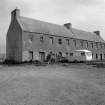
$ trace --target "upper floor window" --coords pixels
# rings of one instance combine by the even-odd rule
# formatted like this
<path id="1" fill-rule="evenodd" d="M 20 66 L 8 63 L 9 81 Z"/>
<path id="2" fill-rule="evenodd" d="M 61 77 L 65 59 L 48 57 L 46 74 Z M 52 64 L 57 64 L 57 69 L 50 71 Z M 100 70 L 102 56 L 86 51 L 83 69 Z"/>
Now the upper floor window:
<path id="1" fill-rule="evenodd" d="M 73 53 L 70 53 L 70 56 L 73 56 Z"/>
<path id="2" fill-rule="evenodd" d="M 89 45 L 88 46 L 88 41 L 86 44 L 87 49 Z"/>
<path id="3" fill-rule="evenodd" d="M 96 42 L 96 48 L 98 48 L 98 42 Z"/>
<path id="4" fill-rule="evenodd" d="M 62 39 L 58 39 L 58 44 L 62 44 Z"/>
<path id="5" fill-rule="evenodd" d="M 29 35 L 28 38 L 29 42 L 32 43 L 33 39 L 33 35 Z"/>
<path id="6" fill-rule="evenodd" d="M 53 44 L 54 42 L 54 41 L 53 37 L 49 37 L 50 43 Z"/>
<path id="7" fill-rule="evenodd" d="M 91 42 L 91 46 L 93 49 L 93 42 Z"/>
<path id="8" fill-rule="evenodd" d="M 105 49 L 105 45 L 104 43 L 104 47 Z"/>
<path id="9" fill-rule="evenodd" d="M 40 42 L 44 42 L 44 39 L 42 35 L 40 38 Z"/>
<path id="10" fill-rule="evenodd" d="M 66 39 L 67 44 L 69 47 L 70 43 L 70 40 L 68 39 Z"/>
<path id="11" fill-rule="evenodd" d="M 81 47 L 83 47 L 83 41 L 79 42 L 81 43 Z"/>
<path id="12" fill-rule="evenodd" d="M 101 49 L 103 46 L 103 44 L 101 42 L 100 45 Z"/>
<path id="13" fill-rule="evenodd" d="M 74 44 L 75 47 L 76 45 L 76 40 L 73 40 Z"/>

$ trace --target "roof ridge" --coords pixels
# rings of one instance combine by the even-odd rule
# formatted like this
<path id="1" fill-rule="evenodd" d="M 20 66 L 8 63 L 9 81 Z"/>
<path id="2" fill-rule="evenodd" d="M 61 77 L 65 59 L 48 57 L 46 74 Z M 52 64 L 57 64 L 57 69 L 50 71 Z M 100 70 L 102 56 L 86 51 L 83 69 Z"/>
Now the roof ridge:
<path id="1" fill-rule="evenodd" d="M 79 29 L 73 28 L 71 29 L 73 29 L 84 32 L 90 33 L 96 35 L 95 33 L 88 31 Z"/>
<path id="2" fill-rule="evenodd" d="M 28 17 L 20 16 L 20 17 L 29 19 L 35 21 L 37 21 L 50 24 L 59 26 L 63 26 L 64 27 L 63 25 L 57 24 L 50 22 L 45 21 L 32 18 Z"/>

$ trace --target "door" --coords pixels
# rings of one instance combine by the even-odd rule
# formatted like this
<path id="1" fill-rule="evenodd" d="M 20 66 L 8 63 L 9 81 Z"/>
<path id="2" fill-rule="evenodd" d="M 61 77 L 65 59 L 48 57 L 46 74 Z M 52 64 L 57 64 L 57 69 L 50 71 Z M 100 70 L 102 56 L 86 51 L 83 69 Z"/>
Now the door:
<path id="1" fill-rule="evenodd" d="M 96 61 L 98 58 L 98 54 L 96 54 Z"/>
<path id="2" fill-rule="evenodd" d="M 100 54 L 100 60 L 102 60 L 102 54 Z"/>
<path id="3" fill-rule="evenodd" d="M 33 51 L 29 51 L 29 60 L 32 61 L 33 61 Z"/>
<path id="4" fill-rule="evenodd" d="M 45 52 L 39 52 L 39 57 L 41 62 L 45 61 Z"/>

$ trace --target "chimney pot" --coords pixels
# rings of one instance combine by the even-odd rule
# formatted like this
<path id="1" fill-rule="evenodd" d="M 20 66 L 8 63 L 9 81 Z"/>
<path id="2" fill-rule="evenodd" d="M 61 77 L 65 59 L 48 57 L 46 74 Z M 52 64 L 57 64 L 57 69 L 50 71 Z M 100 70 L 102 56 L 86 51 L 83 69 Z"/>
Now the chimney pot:
<path id="1" fill-rule="evenodd" d="M 65 23 L 64 26 L 68 29 L 70 29 L 72 25 L 71 23 Z"/>
<path id="2" fill-rule="evenodd" d="M 95 34 L 99 36 L 100 36 L 100 31 L 94 31 Z"/>

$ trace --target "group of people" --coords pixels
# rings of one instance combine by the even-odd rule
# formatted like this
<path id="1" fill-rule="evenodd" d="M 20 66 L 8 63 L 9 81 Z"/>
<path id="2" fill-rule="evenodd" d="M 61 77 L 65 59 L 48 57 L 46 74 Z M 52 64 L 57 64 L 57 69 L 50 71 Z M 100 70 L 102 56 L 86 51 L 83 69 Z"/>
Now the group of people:
<path id="1" fill-rule="evenodd" d="M 46 63 L 47 61 L 50 65 L 51 64 L 56 62 L 56 57 L 54 53 L 50 52 L 47 56 L 46 59 Z"/>
<path id="2" fill-rule="evenodd" d="M 58 54 L 52 53 L 54 52 L 49 52 L 46 58 L 46 62 L 49 62 L 47 63 L 52 64 L 58 61 L 59 61 L 60 58 L 62 58 L 62 53 L 60 51 Z"/>

